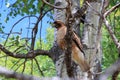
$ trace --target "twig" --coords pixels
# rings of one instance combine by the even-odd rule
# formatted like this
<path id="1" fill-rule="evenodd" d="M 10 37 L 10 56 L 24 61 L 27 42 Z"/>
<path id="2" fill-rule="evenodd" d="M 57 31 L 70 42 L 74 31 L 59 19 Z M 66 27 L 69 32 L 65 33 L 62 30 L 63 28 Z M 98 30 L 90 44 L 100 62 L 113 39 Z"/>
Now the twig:
<path id="1" fill-rule="evenodd" d="M 12 52 L 16 53 L 14 52 L 16 52 L 23 47 L 25 46 L 20 46 Z"/>
<path id="2" fill-rule="evenodd" d="M 40 49 L 42 49 L 42 37 L 41 39 L 42 34 L 41 36 L 42 30 L 42 21 L 41 19 L 40 30 Z"/>
<path id="3" fill-rule="evenodd" d="M 119 53 L 120 55 L 120 43 L 116 36 L 115 35 L 110 24 L 109 23 L 106 18 L 107 16 L 108 15 L 112 12 L 117 8 L 120 7 L 120 3 L 117 4 L 110 9 L 104 13 L 103 17 L 103 21 L 112 39 L 116 46 L 117 46 Z"/>
<path id="4" fill-rule="evenodd" d="M 19 34 L 20 36 L 21 32 L 13 32 L 10 34 Z M 9 35 L 9 33 L 1 33 L 0 31 L 0 34 L 7 35 Z"/>
<path id="5" fill-rule="evenodd" d="M 33 75 L 33 67 L 34 63 L 33 62 L 33 58 L 31 61 L 31 75 Z"/>
<path id="6" fill-rule="evenodd" d="M 111 37 L 113 41 L 117 47 L 120 54 L 120 43 L 116 36 L 115 35 L 109 23 L 106 19 L 104 15 L 104 19 L 103 17 L 104 20 L 103 21 Z"/>
<path id="7" fill-rule="evenodd" d="M 25 63 L 23 62 L 14 70 L 16 71 Z"/>
<path id="8" fill-rule="evenodd" d="M 42 70 L 41 70 L 38 62 L 36 58 L 34 58 L 35 61 L 37 65 L 38 69 L 42 76 L 44 76 L 44 74 Z"/>
<path id="9" fill-rule="evenodd" d="M 8 35 L 4 44 L 5 46 L 7 42 L 9 37 L 12 32 L 13 28 L 20 22 L 24 19 L 28 17 L 34 17 L 39 18 L 36 16 L 30 15 L 32 16 L 26 16 L 17 21 L 12 27 Z"/>
<path id="10" fill-rule="evenodd" d="M 120 3 L 117 4 L 110 9 L 108 10 L 104 13 L 104 17 L 105 17 L 111 13 L 112 12 L 119 7 L 120 7 Z"/>
<path id="11" fill-rule="evenodd" d="M 51 4 L 45 0 L 42 0 L 43 2 L 51 7 L 58 9 L 66 9 L 66 7 L 62 7 L 64 8 L 56 6 Z"/>
<path id="12" fill-rule="evenodd" d="M 16 66 L 16 64 L 17 64 L 23 59 L 19 59 L 19 60 L 14 63 L 14 64 L 11 68 L 11 69 L 15 68 L 13 67 Z"/>
<path id="13" fill-rule="evenodd" d="M 31 37 L 32 35 L 31 46 L 31 51 L 34 50 L 35 41 L 38 30 L 38 25 L 39 23 L 42 19 L 48 12 L 52 10 L 52 8 L 48 10 L 45 12 L 43 13 L 45 14 L 42 13 L 43 9 L 42 9 L 44 6 L 44 4 L 41 8 L 42 10 L 40 15 L 39 16 L 39 17 L 33 29 L 32 28 L 32 33 Z"/>
<path id="14" fill-rule="evenodd" d="M 27 59 L 26 58 L 23 64 L 23 68 L 22 73 L 25 71 L 26 63 Z"/>

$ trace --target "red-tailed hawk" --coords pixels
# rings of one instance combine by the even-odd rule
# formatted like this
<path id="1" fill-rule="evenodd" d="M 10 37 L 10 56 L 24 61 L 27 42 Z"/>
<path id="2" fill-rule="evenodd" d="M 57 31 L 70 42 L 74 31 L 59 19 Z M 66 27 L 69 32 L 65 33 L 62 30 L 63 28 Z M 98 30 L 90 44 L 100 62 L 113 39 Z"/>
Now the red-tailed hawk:
<path id="1" fill-rule="evenodd" d="M 79 64 L 79 65 L 81 69 L 81 70 L 85 72 L 89 70 L 89 66 L 85 58 L 85 55 L 83 51 L 81 42 L 79 38 L 74 31 L 73 34 L 74 35 L 72 39 L 72 52 L 71 57 L 72 55 L 72 59 L 75 63 Z M 64 50 L 66 48 L 65 39 L 64 38 L 66 34 L 67 28 L 63 22 L 59 20 L 58 20 L 53 23 L 55 28 L 57 29 L 57 34 L 56 38 L 58 46 L 62 49 Z"/>

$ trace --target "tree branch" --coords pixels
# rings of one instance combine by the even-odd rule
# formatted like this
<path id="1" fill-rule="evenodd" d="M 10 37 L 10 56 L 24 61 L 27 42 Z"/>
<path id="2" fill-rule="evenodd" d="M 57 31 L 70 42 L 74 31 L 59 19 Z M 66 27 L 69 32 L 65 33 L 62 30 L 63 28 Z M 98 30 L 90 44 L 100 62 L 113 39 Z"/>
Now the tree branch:
<path id="1" fill-rule="evenodd" d="M 62 80 L 58 77 L 44 78 L 45 77 L 41 78 L 35 76 L 22 74 L 12 71 L 0 66 L 0 74 L 1 76 L 5 76 L 7 78 L 13 78 L 19 80 Z M 65 80 L 64 78 L 63 80 Z M 68 79 L 67 78 L 67 80 L 68 80 Z"/>
<path id="2" fill-rule="evenodd" d="M 50 52 L 49 50 L 42 50 L 38 49 L 27 53 L 28 54 L 20 53 L 18 54 L 10 51 L 6 49 L 3 45 L 0 44 L 0 50 L 2 50 L 6 55 L 16 58 L 26 59 L 24 58 L 32 59 L 39 55 L 46 55 L 50 57 L 51 57 Z"/>
<path id="3" fill-rule="evenodd" d="M 20 80 L 39 80 L 40 78 L 33 76 L 22 74 L 12 71 L 9 70 L 3 67 L 0 67 L 0 75 L 4 76 L 8 78 L 14 78 Z"/>
<path id="4" fill-rule="evenodd" d="M 31 17 L 39 18 L 36 16 L 32 15 L 30 16 L 26 16 L 18 20 L 12 27 L 9 33 L 8 34 L 8 35 L 4 44 L 5 46 L 7 42 L 10 35 L 11 33 L 12 35 L 12 31 L 17 24 L 26 18 Z"/>
<path id="5" fill-rule="evenodd" d="M 51 7 L 58 9 L 66 9 L 66 7 L 62 7 L 64 8 L 56 6 L 51 4 L 45 0 L 42 0 L 42 2 L 50 6 Z"/>
<path id="6" fill-rule="evenodd" d="M 115 73 L 115 72 L 120 71 L 120 59 L 118 59 L 115 63 L 105 70 L 105 72 L 100 75 L 99 80 L 107 80 L 107 78 Z"/>
<path id="7" fill-rule="evenodd" d="M 105 17 L 111 13 L 112 12 L 119 7 L 120 7 L 120 3 L 117 4 L 110 9 L 108 10 L 104 13 L 104 17 Z"/>
<path id="8" fill-rule="evenodd" d="M 72 41 L 72 36 L 71 38 L 72 34 L 72 22 L 71 24 L 72 21 L 70 21 L 71 17 L 73 21 L 73 19 L 71 12 L 71 7 L 72 5 L 71 0 L 66 0 L 66 1 L 68 4 L 66 10 L 66 22 L 65 23 L 67 27 L 67 31 L 65 37 L 64 37 L 66 41 L 67 46 L 66 44 L 65 56 L 65 60 L 67 71 L 68 77 L 73 78 L 75 77 L 74 74 L 72 63 L 72 59 L 71 61 L 72 57 L 71 58 L 72 50 L 72 43 L 71 45 Z"/>
<path id="9" fill-rule="evenodd" d="M 40 14 L 36 23 L 33 29 L 32 28 L 32 33 L 31 37 L 32 35 L 31 46 L 31 51 L 35 49 L 34 48 L 36 37 L 38 31 L 38 27 L 39 23 L 42 19 L 48 12 L 52 10 L 52 8 L 46 11 L 46 13 L 45 11 L 43 15 L 42 11 L 43 13 L 43 7 L 46 5 L 43 4 L 42 8 L 41 6 L 41 14 Z"/>
<path id="10" fill-rule="evenodd" d="M 109 23 L 106 19 L 104 15 L 104 19 L 103 17 L 104 20 L 103 21 L 111 37 L 113 41 L 117 47 L 120 54 L 120 43 L 116 36 L 115 35 Z"/>
<path id="11" fill-rule="evenodd" d="M 106 17 L 108 15 L 112 12 L 117 8 L 120 7 L 120 3 L 118 3 L 118 4 L 114 6 L 110 9 L 104 13 L 103 17 L 103 21 L 105 25 L 108 30 L 109 33 L 113 41 L 117 47 L 120 54 L 120 43 L 116 36 L 115 35 L 113 31 L 111 26 L 107 20 Z"/>

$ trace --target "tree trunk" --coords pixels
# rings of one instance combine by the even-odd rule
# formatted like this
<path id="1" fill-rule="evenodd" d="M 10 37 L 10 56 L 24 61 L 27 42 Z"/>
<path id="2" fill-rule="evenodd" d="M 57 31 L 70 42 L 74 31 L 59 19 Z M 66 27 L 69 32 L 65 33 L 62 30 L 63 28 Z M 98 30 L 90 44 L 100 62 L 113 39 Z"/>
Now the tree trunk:
<path id="1" fill-rule="evenodd" d="M 90 5 L 92 5 L 92 9 L 91 7 L 88 7 L 86 14 L 86 18 L 83 31 L 83 39 L 82 41 L 84 45 L 84 48 L 86 55 L 87 58 L 91 68 L 91 71 L 96 73 L 100 71 L 101 71 L 101 64 L 102 54 L 100 42 L 101 36 L 100 27 L 99 25 L 100 21 L 100 17 L 95 13 L 97 12 L 93 11 L 93 8 L 97 11 L 101 13 L 103 0 L 99 1 L 90 2 Z M 57 48 L 58 49 L 56 53 L 55 59 L 55 63 L 56 67 L 57 75 L 58 76 L 62 78 L 68 78 L 66 66 L 64 59 L 65 54 L 64 51 L 60 50 L 60 48 Z M 61 9 L 54 9 L 54 19 L 56 20 L 60 20 L 64 22 L 65 22 L 66 18 L 66 13 L 65 9 L 59 10 Z M 74 63 L 73 65 L 74 71 L 74 75 L 78 77 L 77 78 L 84 80 L 87 78 L 86 73 L 84 73 L 81 71 L 79 66 Z M 79 0 L 72 0 L 72 5 L 71 12 L 73 16 L 75 14 L 80 7 Z M 80 17 L 76 17 L 78 18 L 75 18 L 74 24 L 71 26 L 74 28 L 78 35 L 80 34 L 80 29 L 79 31 L 80 23 Z M 55 0 L 55 5 L 61 7 L 66 7 L 67 5 L 66 1 L 64 0 Z M 58 31 L 55 31 L 55 41 L 54 45 L 58 46 L 56 42 L 56 32 Z M 97 75 L 93 76 L 93 77 L 97 77 L 95 76 Z"/>
<path id="2" fill-rule="evenodd" d="M 101 72 L 101 62 L 102 56 L 101 41 L 101 29 L 102 23 L 101 19 L 102 20 L 100 16 L 98 15 L 101 14 L 103 6 L 103 0 L 96 0 L 98 1 L 89 2 L 89 4 L 87 5 L 89 5 L 87 9 L 85 21 L 86 21 L 84 25 L 83 34 L 83 38 L 82 43 L 83 41 L 84 48 L 86 55 L 88 61 L 90 65 L 90 72 L 91 70 L 93 74 L 95 73 L 95 75 L 92 76 L 95 78 L 98 78 L 97 77 L 96 73 Z M 96 80 L 98 79 L 94 79 Z"/>
<path id="3" fill-rule="evenodd" d="M 56 55 L 56 59 L 55 63 L 56 67 L 57 75 L 58 76 L 62 78 L 66 78 L 65 79 L 68 77 L 67 72 L 66 65 L 64 59 L 65 54 L 62 50 L 62 53 L 61 50 L 56 53 L 57 55 L 59 53 L 61 55 L 57 56 Z M 66 10 L 64 9 L 60 10 L 58 9 L 54 9 L 54 19 L 56 20 L 60 20 L 64 22 L 66 21 Z M 72 11 L 71 13 L 74 14 L 77 10 L 79 7 L 80 9 L 79 5 L 80 7 L 79 0 L 72 0 L 72 9 L 71 7 Z M 79 30 L 80 22 L 80 18 L 76 18 L 76 20 L 73 25 L 74 26 L 72 26 L 79 35 L 80 32 L 80 28 Z M 55 0 L 55 5 L 56 5 L 60 7 L 66 7 L 67 6 L 67 2 L 64 0 Z M 78 65 L 77 67 L 75 63 L 73 63 L 74 71 L 74 75 L 77 76 L 78 75 L 80 71 Z M 55 37 L 56 35 L 56 30 L 55 32 Z M 57 45 L 57 43 L 53 43 L 56 45 Z M 56 36 L 55 39 L 56 41 Z"/>
<path id="4" fill-rule="evenodd" d="M 60 55 L 56 55 L 55 58 L 56 58 L 55 61 L 56 70 L 57 76 L 59 76 L 61 78 L 68 78 L 68 76 L 66 70 L 67 70 L 66 67 L 64 59 L 65 54 L 64 51 L 63 51 L 59 48 L 57 49 L 59 50 L 55 53 Z M 65 17 L 66 12 L 65 9 L 60 10 L 58 9 L 54 9 L 54 20 L 60 20 L 64 22 L 65 22 L 65 21 L 66 15 Z M 55 0 L 55 5 L 61 7 L 66 7 L 67 5 L 66 1 L 64 0 Z M 56 32 L 57 32 L 55 29 L 55 41 L 54 45 L 56 45 L 58 47 L 57 43 L 56 42 Z"/>

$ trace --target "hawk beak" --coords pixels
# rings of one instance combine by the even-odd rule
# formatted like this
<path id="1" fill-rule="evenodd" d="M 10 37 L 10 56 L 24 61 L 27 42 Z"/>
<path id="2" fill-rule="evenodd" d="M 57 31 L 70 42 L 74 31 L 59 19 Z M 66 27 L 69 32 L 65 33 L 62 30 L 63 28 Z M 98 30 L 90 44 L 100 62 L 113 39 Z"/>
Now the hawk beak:
<path id="1" fill-rule="evenodd" d="M 55 23 L 51 23 L 51 26 L 54 27 L 56 26 Z"/>

